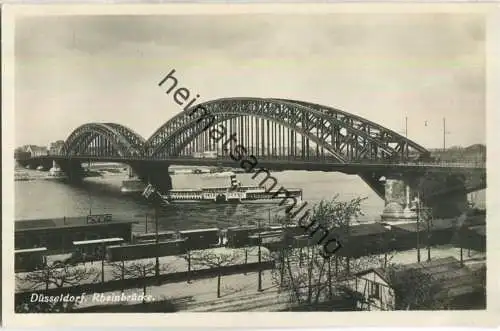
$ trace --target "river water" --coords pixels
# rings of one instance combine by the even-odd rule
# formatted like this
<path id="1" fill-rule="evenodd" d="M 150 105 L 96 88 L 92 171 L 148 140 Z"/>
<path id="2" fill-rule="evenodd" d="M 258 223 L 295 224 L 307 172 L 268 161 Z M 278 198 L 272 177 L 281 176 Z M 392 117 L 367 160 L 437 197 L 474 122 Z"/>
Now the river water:
<path id="1" fill-rule="evenodd" d="M 134 219 L 140 222 L 134 230 L 144 232 L 146 225 L 146 218 L 148 218 L 148 232 L 153 230 L 152 209 L 140 195 L 125 195 L 120 192 L 122 181 L 127 179 L 127 174 L 123 172 L 118 174 L 106 174 L 102 177 L 86 178 L 83 184 L 77 186 L 55 180 L 15 181 L 15 220 L 87 215 L 90 211 L 93 214 L 112 213 L 114 217 L 124 219 Z M 259 221 L 267 223 L 277 215 L 283 215 L 283 209 L 275 204 L 247 204 L 231 205 L 209 204 L 172 204 L 162 208 L 159 213 L 159 230 L 177 230 L 216 227 L 226 227 L 243 224 L 249 224 Z M 338 195 L 340 200 L 348 200 L 358 197 L 364 197 L 362 208 L 364 215 L 359 218 L 360 223 L 378 220 L 385 204 L 359 177 L 331 172 L 284 171 L 273 173 L 278 182 L 278 187 L 303 188 L 303 199 L 311 205 L 325 199 Z M 198 188 L 204 186 L 228 185 L 228 177 L 220 178 L 210 174 L 177 174 L 172 176 L 173 188 Z M 257 185 L 259 181 L 252 179 L 250 174 L 238 174 L 237 178 L 244 185 Z M 474 199 L 479 207 L 484 208 L 485 200 L 485 190 L 474 194 Z"/>

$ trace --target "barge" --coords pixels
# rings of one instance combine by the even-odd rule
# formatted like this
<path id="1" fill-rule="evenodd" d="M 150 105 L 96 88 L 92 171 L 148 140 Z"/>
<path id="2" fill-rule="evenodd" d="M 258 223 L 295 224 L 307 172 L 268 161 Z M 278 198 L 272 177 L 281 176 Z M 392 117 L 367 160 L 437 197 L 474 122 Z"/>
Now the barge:
<path id="1" fill-rule="evenodd" d="M 219 187 L 210 187 L 195 189 L 175 189 L 171 190 L 166 194 L 162 195 L 162 199 L 168 203 L 198 203 L 202 202 L 217 203 L 286 203 L 293 203 L 302 201 L 302 189 L 272 190 L 268 190 L 262 187 L 256 186 L 242 186 L 240 182 L 236 179 L 236 175 L 233 173 L 229 175 L 230 181 L 230 185 Z"/>

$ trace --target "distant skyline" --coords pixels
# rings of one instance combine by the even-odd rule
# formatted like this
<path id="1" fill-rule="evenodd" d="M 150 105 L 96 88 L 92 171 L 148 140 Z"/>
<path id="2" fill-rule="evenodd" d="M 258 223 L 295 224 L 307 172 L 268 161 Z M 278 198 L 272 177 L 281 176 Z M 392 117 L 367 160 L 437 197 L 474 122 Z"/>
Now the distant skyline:
<path id="1" fill-rule="evenodd" d="M 183 109 L 157 83 L 174 68 L 180 85 L 199 95 L 198 101 L 237 96 L 286 98 L 308 101 L 334 107 L 363 117 L 405 135 L 405 117 L 408 117 L 408 138 L 428 148 L 443 148 L 443 117 L 447 125 L 446 146 L 466 146 L 486 143 L 485 102 L 485 33 L 484 18 L 477 14 L 361 14 L 286 15 L 249 15 L 199 16 L 91 16 L 20 18 L 16 22 L 15 145 L 47 145 L 51 142 L 66 138 L 76 127 L 89 122 L 115 122 L 129 127 L 147 139 L 165 122 Z"/>

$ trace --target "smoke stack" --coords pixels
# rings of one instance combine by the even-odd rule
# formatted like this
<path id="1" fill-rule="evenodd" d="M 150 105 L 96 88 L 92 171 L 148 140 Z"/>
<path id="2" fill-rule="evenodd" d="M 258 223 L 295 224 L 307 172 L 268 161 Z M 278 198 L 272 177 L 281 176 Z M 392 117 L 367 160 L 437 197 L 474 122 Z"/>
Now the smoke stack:
<path id="1" fill-rule="evenodd" d="M 232 175 L 230 176 L 231 182 L 231 187 L 238 187 L 239 183 L 237 179 L 236 180 L 236 175 Z"/>

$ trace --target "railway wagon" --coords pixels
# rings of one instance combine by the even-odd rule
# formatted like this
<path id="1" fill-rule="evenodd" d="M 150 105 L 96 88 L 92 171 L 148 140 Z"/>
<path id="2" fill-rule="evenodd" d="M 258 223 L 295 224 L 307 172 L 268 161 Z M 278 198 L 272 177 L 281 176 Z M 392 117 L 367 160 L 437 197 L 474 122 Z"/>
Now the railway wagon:
<path id="1" fill-rule="evenodd" d="M 258 246 L 260 242 L 260 244 L 266 247 L 272 251 L 283 247 L 284 243 L 284 231 L 266 231 L 250 235 L 249 237 L 251 245 Z"/>
<path id="2" fill-rule="evenodd" d="M 153 241 L 136 244 L 118 245 L 108 246 L 106 250 L 106 257 L 109 262 L 133 260 L 147 258 L 176 255 L 185 254 L 187 251 L 185 243 L 187 239 L 174 239 L 172 240 L 164 241 L 157 243 Z"/>
<path id="3" fill-rule="evenodd" d="M 132 243 L 138 243 L 145 242 L 153 240 L 156 240 L 156 234 L 155 232 L 152 232 L 148 233 L 137 233 L 132 235 Z M 158 232 L 158 240 L 161 241 L 168 240 L 172 240 L 177 238 L 177 232 L 175 231 L 161 231 L 163 232 Z"/>
<path id="4" fill-rule="evenodd" d="M 124 242 L 124 238 L 106 238 L 102 239 L 80 241 L 76 241 L 72 243 L 75 249 L 71 257 L 71 262 L 80 262 L 100 260 L 104 259 L 106 255 L 106 246 L 111 245 L 116 245 Z"/>
<path id="5" fill-rule="evenodd" d="M 222 244 L 220 229 L 216 228 L 211 228 L 209 229 L 205 229 L 185 230 L 179 232 L 180 237 L 186 239 L 185 245 L 188 250 L 205 249 L 218 246 Z"/>
<path id="6" fill-rule="evenodd" d="M 310 246 L 313 246 L 317 244 L 309 235 L 305 234 L 306 235 L 301 235 L 295 236 L 288 240 L 288 244 L 292 247 L 297 248 L 302 248 Z"/>
<path id="7" fill-rule="evenodd" d="M 299 226 L 300 225 L 290 225 L 286 226 L 278 225 L 274 225 L 266 227 L 264 231 L 284 231 L 284 235 L 291 240 L 293 237 L 302 235 L 307 234 L 304 228 Z"/>
<path id="8" fill-rule="evenodd" d="M 42 268 L 46 265 L 46 261 L 47 247 L 38 247 L 40 248 L 35 248 L 16 250 L 15 253 L 15 272 L 27 272 L 37 270 Z"/>
<path id="9" fill-rule="evenodd" d="M 293 243 L 295 237 L 300 236 L 307 235 L 307 233 L 304 228 L 301 227 L 297 225 L 293 225 L 295 226 L 289 226 L 283 229 L 284 233 L 285 240 L 288 244 L 292 244 L 292 241 Z"/>
<path id="10" fill-rule="evenodd" d="M 250 241 L 249 236 L 259 231 L 258 227 L 252 226 L 237 226 L 235 227 L 231 227 L 227 229 L 227 247 L 233 248 L 237 248 L 244 247 L 250 245 Z"/>

